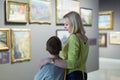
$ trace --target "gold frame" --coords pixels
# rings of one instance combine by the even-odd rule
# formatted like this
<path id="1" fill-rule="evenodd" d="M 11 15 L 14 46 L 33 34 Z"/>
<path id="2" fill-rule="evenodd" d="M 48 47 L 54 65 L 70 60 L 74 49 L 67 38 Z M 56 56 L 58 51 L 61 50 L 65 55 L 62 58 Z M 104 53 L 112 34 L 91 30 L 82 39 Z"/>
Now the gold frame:
<path id="1" fill-rule="evenodd" d="M 7 34 L 6 35 L 6 44 L 2 45 L 4 46 L 0 45 L 1 46 L 3 47 L 0 47 L 0 50 L 8 50 L 9 48 L 9 42 L 10 40 L 9 33 L 10 35 L 9 30 L 8 28 L 0 28 L 0 32 Z M 1 37 L 0 36 L 0 41 L 1 41 Z M 1 35 L 1 34 L 0 33 L 0 35 Z M 2 43 L 3 42 L 1 42 L 1 43 Z"/>
<path id="2" fill-rule="evenodd" d="M 79 11 L 80 5 L 80 0 L 56 0 L 56 24 L 59 25 L 63 25 L 64 24 L 63 19 L 62 19 L 65 14 L 71 11 L 75 11 L 79 13 L 80 13 L 80 9 Z M 66 5 L 67 5 L 67 6 L 66 7 Z"/>
<path id="3" fill-rule="evenodd" d="M 20 2 L 10 1 L 7 0 L 6 3 L 6 21 L 9 22 L 23 23 L 26 23 L 28 21 L 28 17 L 27 14 L 28 12 L 27 7 L 28 9 L 27 3 Z"/>
<path id="4" fill-rule="evenodd" d="M 109 39 L 110 43 L 111 44 L 120 44 L 120 32 L 116 32 L 118 31 L 114 32 L 110 32 L 110 39 L 109 37 L 110 41 Z"/>
<path id="5" fill-rule="evenodd" d="M 29 13 L 29 21 L 30 23 L 34 23 L 47 24 L 51 24 L 52 20 L 52 0 L 38 0 L 38 2 L 32 2 L 35 0 L 29 0 L 29 10 L 30 8 Z M 31 7 L 34 6 L 34 8 Z"/>
<path id="6" fill-rule="evenodd" d="M 13 28 L 11 29 L 12 39 L 12 62 L 14 63 L 15 62 L 19 62 L 29 60 L 31 60 L 31 53 L 30 55 L 31 51 L 31 48 L 30 41 L 31 43 L 30 38 L 30 31 L 32 30 L 25 28 Z"/>
<path id="7" fill-rule="evenodd" d="M 105 11 L 103 12 L 99 12 L 99 21 L 98 19 L 99 30 L 112 30 L 113 28 L 113 23 L 114 25 L 113 20 L 113 11 Z"/>
<path id="8" fill-rule="evenodd" d="M 93 23 L 92 19 L 93 21 L 93 9 L 88 8 L 80 7 L 80 13 L 83 25 L 86 26 L 92 26 L 92 21 Z"/>

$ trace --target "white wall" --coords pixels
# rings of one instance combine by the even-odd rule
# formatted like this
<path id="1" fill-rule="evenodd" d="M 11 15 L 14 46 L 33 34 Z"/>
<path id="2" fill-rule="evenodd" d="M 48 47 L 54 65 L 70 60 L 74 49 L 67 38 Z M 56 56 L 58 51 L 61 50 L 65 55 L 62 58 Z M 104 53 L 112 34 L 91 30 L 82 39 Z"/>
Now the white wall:
<path id="1" fill-rule="evenodd" d="M 30 28 L 31 30 L 31 51 L 32 59 L 29 61 L 22 62 L 18 63 L 10 64 L 12 63 L 10 62 L 6 64 L 0 64 L 0 80 L 33 80 L 35 73 L 38 71 L 39 67 L 39 63 L 41 59 L 49 55 L 47 51 L 45 50 L 46 40 L 51 36 L 56 35 L 56 29 L 63 29 L 63 26 L 57 26 L 55 23 L 55 0 L 52 0 L 52 11 L 53 9 L 52 16 L 52 23 L 51 25 L 41 24 L 28 24 L 30 23 L 24 24 L 14 24 L 6 23 L 5 20 L 5 4 L 4 6 L 5 0 L 0 0 L 0 28 Z M 98 22 L 97 24 L 98 16 L 98 0 L 80 0 L 80 6 L 82 7 L 89 8 L 93 9 L 93 22 L 92 26 L 85 26 L 86 31 L 89 38 L 98 38 Z M 88 72 L 96 70 L 99 68 L 98 61 L 99 54 L 98 45 L 98 40 L 95 46 L 90 46 L 89 59 L 88 57 L 87 68 Z M 16 0 L 19 1 L 23 1 L 27 2 L 27 0 Z M 10 52 L 10 56 L 11 56 L 11 52 Z M 11 47 L 10 50 L 8 50 L 11 51 Z M 11 62 L 11 58 L 10 59 Z"/>

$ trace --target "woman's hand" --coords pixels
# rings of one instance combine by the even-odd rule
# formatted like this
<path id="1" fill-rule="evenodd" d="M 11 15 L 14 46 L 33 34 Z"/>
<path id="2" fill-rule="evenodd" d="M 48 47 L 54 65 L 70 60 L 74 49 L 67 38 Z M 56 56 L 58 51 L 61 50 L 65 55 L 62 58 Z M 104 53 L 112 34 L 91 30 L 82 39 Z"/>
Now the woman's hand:
<path id="1" fill-rule="evenodd" d="M 42 60 L 41 60 L 40 64 L 40 68 L 41 68 L 45 65 L 49 63 L 51 63 L 51 58 L 46 58 Z"/>

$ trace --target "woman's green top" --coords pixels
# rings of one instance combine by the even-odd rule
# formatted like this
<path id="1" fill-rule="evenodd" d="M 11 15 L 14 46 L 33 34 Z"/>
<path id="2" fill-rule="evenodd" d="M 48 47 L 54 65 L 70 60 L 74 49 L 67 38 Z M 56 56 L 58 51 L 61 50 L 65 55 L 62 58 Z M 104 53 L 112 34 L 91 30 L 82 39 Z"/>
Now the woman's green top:
<path id="1" fill-rule="evenodd" d="M 62 53 L 64 58 L 67 62 L 67 65 L 68 73 L 70 73 L 74 71 L 78 70 L 82 71 L 83 67 L 82 69 L 82 64 L 84 68 L 84 71 L 86 71 L 86 63 L 88 55 L 89 49 L 89 47 L 88 40 L 85 44 L 84 41 L 82 39 L 78 39 L 78 38 L 75 34 L 71 34 L 68 40 L 68 41 L 65 45 L 62 50 Z M 81 57 L 80 56 L 82 56 L 82 60 Z"/>

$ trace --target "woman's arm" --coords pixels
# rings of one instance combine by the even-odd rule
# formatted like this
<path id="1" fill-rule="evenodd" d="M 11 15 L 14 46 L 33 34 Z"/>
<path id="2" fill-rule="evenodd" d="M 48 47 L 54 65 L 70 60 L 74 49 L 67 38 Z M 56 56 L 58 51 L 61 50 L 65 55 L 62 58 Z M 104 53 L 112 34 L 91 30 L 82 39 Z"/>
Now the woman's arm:
<path id="1" fill-rule="evenodd" d="M 66 60 L 59 59 L 55 59 L 54 61 L 54 65 L 58 66 L 59 67 L 67 69 L 65 68 L 67 68 L 67 64 Z"/>
<path id="2" fill-rule="evenodd" d="M 43 59 L 40 63 L 40 68 L 41 68 L 45 65 L 49 63 L 50 63 L 62 68 L 67 68 L 67 62 L 65 60 L 59 59 L 54 59 L 54 60 L 54 64 L 52 60 L 53 60 L 52 58 L 47 58 Z"/>

